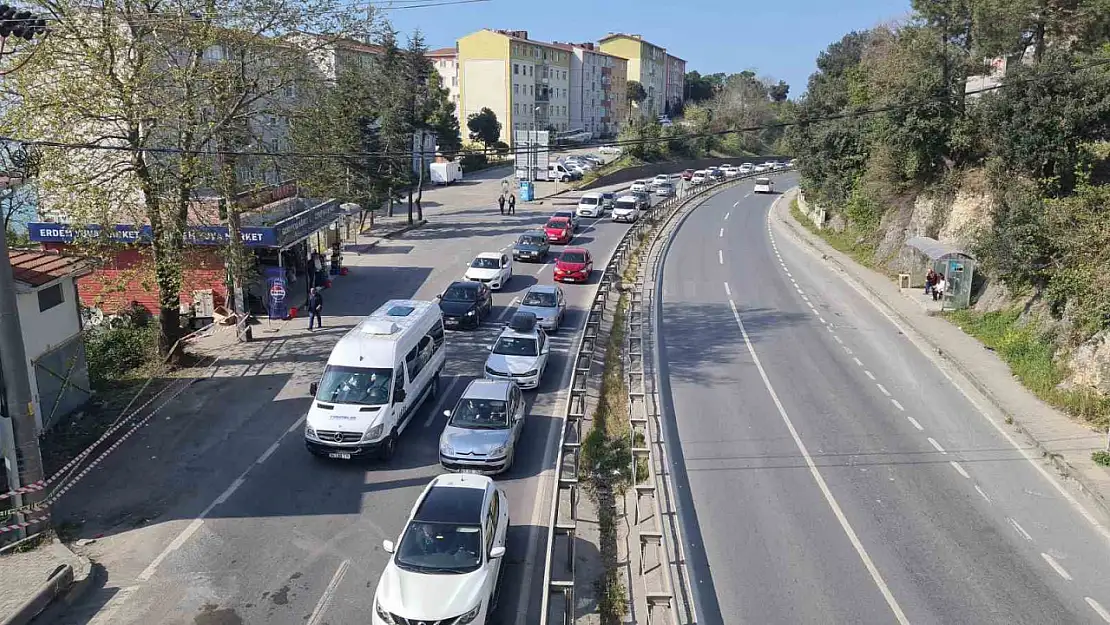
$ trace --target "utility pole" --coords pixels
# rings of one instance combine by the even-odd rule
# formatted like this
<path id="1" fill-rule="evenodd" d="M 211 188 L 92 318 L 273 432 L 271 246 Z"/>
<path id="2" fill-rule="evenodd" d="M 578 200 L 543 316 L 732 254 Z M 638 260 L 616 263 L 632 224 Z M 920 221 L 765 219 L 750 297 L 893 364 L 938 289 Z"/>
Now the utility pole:
<path id="1" fill-rule="evenodd" d="M 15 282 L 10 263 L 6 227 L 0 230 L 0 370 L 2 374 L 3 410 L 0 416 L 0 445 L 9 483 L 2 486 L 7 490 L 16 490 L 43 480 L 44 474 L 38 438 L 38 429 L 34 412 L 28 372 L 28 366 L 16 298 Z M 46 22 L 27 11 L 20 11 L 6 4 L 0 4 L 0 60 L 14 51 L 7 46 L 9 40 L 29 42 L 36 37 L 42 38 L 49 33 Z M 12 497 L 13 505 L 18 508 L 42 499 L 42 491 Z M 22 183 L 22 178 L 4 174 L 0 179 L 0 187 L 10 193 L 12 189 Z M 20 529 L 16 534 L 17 539 L 26 537 L 27 529 Z M 0 71 L 0 76 L 14 72 L 17 68 Z M 24 522 L 23 514 L 16 514 L 16 521 Z"/>

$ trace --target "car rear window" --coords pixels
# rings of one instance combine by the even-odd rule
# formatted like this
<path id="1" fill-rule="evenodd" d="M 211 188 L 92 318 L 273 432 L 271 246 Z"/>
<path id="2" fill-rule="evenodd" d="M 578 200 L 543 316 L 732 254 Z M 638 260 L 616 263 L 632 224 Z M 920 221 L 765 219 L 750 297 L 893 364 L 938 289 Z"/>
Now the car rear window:
<path id="1" fill-rule="evenodd" d="M 565 229 L 568 225 L 566 220 L 562 219 L 552 219 L 547 224 L 547 228 Z"/>

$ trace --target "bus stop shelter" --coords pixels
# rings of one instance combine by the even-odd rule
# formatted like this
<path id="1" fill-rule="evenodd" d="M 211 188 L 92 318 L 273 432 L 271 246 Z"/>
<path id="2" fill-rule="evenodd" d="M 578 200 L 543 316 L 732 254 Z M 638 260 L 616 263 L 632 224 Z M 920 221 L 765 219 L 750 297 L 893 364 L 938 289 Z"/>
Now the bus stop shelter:
<path id="1" fill-rule="evenodd" d="M 927 259 L 929 267 L 944 278 L 945 284 L 944 294 L 941 300 L 941 310 L 950 309 L 963 309 L 969 306 L 975 267 L 977 263 L 975 258 L 958 247 L 929 237 L 916 236 L 907 240 L 905 245 L 919 253 Z"/>

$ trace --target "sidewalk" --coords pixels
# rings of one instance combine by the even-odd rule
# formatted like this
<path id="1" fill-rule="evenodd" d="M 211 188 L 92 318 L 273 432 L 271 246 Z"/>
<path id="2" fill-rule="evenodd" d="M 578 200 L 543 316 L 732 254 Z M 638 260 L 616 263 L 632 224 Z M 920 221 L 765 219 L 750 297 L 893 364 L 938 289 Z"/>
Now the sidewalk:
<path id="1" fill-rule="evenodd" d="M 947 361 L 998 410 L 1017 433 L 1024 435 L 1063 476 L 1071 479 L 1106 515 L 1110 515 L 1110 471 L 1094 463 L 1090 457 L 1093 450 L 1105 449 L 1106 435 L 1088 428 L 1042 401 L 1017 381 L 1006 363 L 976 340 L 932 311 L 915 297 L 911 297 L 885 276 L 861 266 L 797 222 L 790 213 L 789 208 L 795 189 L 785 195 L 772 212 L 772 220 L 783 226 L 797 239 L 818 251 L 824 259 L 882 303 L 898 321 L 917 333 L 933 351 Z"/>
<path id="2" fill-rule="evenodd" d="M 74 600 L 78 593 L 82 592 L 92 579 L 91 561 L 75 554 L 63 544 L 56 540 L 29 551 L 9 553 L 0 556 L 0 625 L 25 625 L 57 598 L 65 596 L 65 600 Z"/>

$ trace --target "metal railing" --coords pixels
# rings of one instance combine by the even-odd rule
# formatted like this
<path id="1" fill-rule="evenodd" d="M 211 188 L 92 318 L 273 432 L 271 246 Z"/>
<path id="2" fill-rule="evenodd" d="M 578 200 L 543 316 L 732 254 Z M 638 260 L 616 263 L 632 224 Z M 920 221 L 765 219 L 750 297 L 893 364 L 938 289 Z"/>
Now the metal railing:
<path id="1" fill-rule="evenodd" d="M 560 623 L 570 625 L 574 620 L 575 548 L 578 514 L 579 489 L 578 476 L 582 435 L 581 427 L 587 411 L 587 393 L 595 351 L 606 347 L 599 344 L 599 332 L 605 318 L 608 303 L 620 274 L 634 253 L 639 252 L 638 245 L 658 224 L 666 225 L 684 206 L 741 181 L 757 175 L 752 173 L 690 187 L 683 186 L 679 193 L 662 201 L 634 223 L 623 236 L 602 273 L 598 288 L 589 307 L 585 326 L 572 353 L 573 368 L 563 418 L 554 471 L 556 486 L 553 491 L 546 536 L 543 591 L 541 602 L 542 623 Z M 668 579 L 665 591 L 649 593 L 651 602 L 670 605 L 672 594 L 672 582 Z M 565 563 L 556 570 L 557 542 L 565 542 Z M 634 480 L 636 459 L 645 452 L 634 444 L 631 461 Z M 552 596 L 562 596 L 562 609 L 552 615 Z M 643 271 L 641 267 L 635 278 L 642 290 Z M 642 353 L 643 339 L 641 332 L 635 336 Z M 643 375 L 640 367 L 639 393 L 643 393 Z M 632 430 L 644 432 L 645 428 L 638 426 Z"/>

